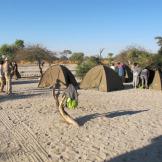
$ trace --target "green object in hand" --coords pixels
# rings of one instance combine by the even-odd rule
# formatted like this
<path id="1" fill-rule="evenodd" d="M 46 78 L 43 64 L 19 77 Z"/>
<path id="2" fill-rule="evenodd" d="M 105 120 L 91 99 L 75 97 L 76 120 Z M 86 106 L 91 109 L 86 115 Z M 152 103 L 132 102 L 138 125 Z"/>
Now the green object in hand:
<path id="1" fill-rule="evenodd" d="M 76 100 L 69 98 L 68 98 L 66 102 L 67 108 L 71 109 L 75 109 L 77 107 L 78 103 Z"/>

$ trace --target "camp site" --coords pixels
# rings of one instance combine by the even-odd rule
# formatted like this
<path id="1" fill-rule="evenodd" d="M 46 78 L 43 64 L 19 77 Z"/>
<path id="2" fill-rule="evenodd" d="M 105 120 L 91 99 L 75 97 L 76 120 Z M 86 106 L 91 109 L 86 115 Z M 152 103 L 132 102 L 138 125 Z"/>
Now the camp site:
<path id="1" fill-rule="evenodd" d="M 126 0 L 62 0 L 58 1 L 52 0 L 41 1 L 35 0 L 22 1 L 18 0 L 9 1 L 7 0 L 0 3 L 0 17 L 1 21 L 0 30 L 0 162 L 162 162 L 162 25 L 161 18 L 162 2 L 159 0 L 155 1 L 137 0 L 130 1 Z"/>

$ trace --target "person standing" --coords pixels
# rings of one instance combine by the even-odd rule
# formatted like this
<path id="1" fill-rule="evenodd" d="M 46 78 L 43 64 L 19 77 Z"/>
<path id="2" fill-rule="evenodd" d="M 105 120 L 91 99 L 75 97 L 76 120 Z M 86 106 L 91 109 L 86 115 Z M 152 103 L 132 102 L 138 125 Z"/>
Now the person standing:
<path id="1" fill-rule="evenodd" d="M 0 62 L 0 93 L 3 92 L 5 82 L 4 84 L 4 78 L 3 67 L 3 63 L 5 62 L 1 61 Z"/>
<path id="2" fill-rule="evenodd" d="M 3 65 L 3 69 L 6 82 L 6 92 L 7 94 L 11 94 L 12 92 L 11 76 L 11 67 L 8 59 L 6 56 L 5 61 L 5 63 Z"/>
<path id="3" fill-rule="evenodd" d="M 123 83 L 125 81 L 124 70 L 124 65 L 119 62 L 117 63 L 118 73 L 119 76 L 122 80 Z"/>
<path id="4" fill-rule="evenodd" d="M 142 83 L 142 88 L 144 88 L 148 89 L 148 84 L 149 74 L 149 70 L 145 68 L 145 69 L 142 70 L 140 76 Z"/>
<path id="5" fill-rule="evenodd" d="M 132 68 L 133 76 L 133 87 L 136 88 L 137 88 L 137 87 L 139 83 L 139 77 L 141 72 L 141 68 L 139 67 L 138 63 L 134 63 Z"/>

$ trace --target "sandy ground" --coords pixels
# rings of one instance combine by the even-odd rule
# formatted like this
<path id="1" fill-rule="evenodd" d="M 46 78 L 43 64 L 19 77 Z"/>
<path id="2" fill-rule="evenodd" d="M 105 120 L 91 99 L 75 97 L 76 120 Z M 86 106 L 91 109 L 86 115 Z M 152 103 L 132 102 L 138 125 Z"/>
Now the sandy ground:
<path id="1" fill-rule="evenodd" d="M 162 91 L 131 89 L 106 93 L 93 90 L 79 90 L 79 107 L 75 110 L 68 110 L 69 114 L 75 118 L 80 125 L 80 128 L 75 127 L 64 122 L 57 110 L 50 89 L 41 89 L 37 88 L 38 83 L 37 79 L 22 79 L 13 82 L 13 90 L 14 94 L 11 96 L 7 96 L 4 94 L 0 94 L 0 162 L 58 162 L 105 162 L 162 162 Z"/>
<path id="2" fill-rule="evenodd" d="M 27 65 L 23 64 L 25 65 L 19 65 L 19 66 L 18 68 L 20 73 L 22 77 L 29 77 L 36 76 L 40 76 L 40 74 L 39 70 L 38 65 L 34 64 Z M 73 74 L 75 74 L 75 72 L 77 64 L 61 64 L 67 67 L 69 69 L 70 69 Z M 49 68 L 49 64 L 44 64 L 43 69 L 42 68 L 43 72 L 45 72 L 46 69 Z"/>

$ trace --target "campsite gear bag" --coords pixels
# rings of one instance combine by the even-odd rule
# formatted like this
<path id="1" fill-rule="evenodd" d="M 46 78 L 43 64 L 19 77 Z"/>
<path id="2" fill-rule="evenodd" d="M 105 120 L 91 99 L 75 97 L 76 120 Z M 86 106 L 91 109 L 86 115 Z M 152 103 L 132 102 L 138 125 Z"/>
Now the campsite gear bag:
<path id="1" fill-rule="evenodd" d="M 75 109 L 78 105 L 78 96 L 76 88 L 71 84 L 70 83 L 68 87 L 65 91 L 66 101 L 66 107 L 70 109 Z"/>

